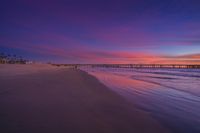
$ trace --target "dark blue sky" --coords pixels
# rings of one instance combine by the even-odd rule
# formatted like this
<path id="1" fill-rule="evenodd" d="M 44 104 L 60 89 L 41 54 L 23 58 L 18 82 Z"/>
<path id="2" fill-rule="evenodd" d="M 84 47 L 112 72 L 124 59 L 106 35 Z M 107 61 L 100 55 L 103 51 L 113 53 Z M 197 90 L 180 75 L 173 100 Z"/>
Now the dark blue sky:
<path id="1" fill-rule="evenodd" d="M 2 18 L 0 22 L 0 51 L 9 53 L 13 53 L 24 56 L 30 59 L 41 61 L 48 61 L 66 63 L 167 63 L 171 62 L 176 63 L 200 63 L 200 1 L 196 0 L 115 0 L 16 0 L 2 0 L 0 6 L 1 12 L 0 17 Z"/>

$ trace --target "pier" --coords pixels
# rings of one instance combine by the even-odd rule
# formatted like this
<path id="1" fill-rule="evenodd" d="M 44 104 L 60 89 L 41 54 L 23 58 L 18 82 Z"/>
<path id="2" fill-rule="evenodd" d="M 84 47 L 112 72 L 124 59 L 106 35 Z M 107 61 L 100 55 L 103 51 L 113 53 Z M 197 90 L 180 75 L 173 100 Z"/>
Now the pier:
<path id="1" fill-rule="evenodd" d="M 93 67 L 109 68 L 139 68 L 137 69 L 142 68 L 169 68 L 184 69 L 200 69 L 200 65 L 198 64 L 195 65 L 195 64 L 190 65 L 186 64 L 51 64 L 54 65 L 59 66 L 63 66 L 75 68 L 84 67 L 91 67 L 95 68 Z"/>

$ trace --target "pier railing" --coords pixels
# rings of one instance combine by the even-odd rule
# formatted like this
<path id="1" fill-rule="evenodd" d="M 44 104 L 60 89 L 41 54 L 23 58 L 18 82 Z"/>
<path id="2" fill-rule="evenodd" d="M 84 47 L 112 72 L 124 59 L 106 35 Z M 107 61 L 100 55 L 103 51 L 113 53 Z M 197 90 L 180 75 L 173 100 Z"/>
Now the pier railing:
<path id="1" fill-rule="evenodd" d="M 75 68 L 82 67 L 96 67 L 111 68 L 172 68 L 183 69 L 181 68 L 190 69 L 200 69 L 200 65 L 196 64 L 198 65 L 192 64 L 193 65 L 183 64 L 53 64 L 51 65 L 62 66 L 66 66 Z"/>

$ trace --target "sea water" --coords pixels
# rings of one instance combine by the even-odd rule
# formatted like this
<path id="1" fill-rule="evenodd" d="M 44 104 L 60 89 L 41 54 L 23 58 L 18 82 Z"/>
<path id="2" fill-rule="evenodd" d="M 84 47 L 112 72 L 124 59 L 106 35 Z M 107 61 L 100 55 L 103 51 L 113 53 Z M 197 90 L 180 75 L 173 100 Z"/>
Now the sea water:
<path id="1" fill-rule="evenodd" d="M 200 69 L 168 69 L 160 68 L 162 69 L 154 68 L 150 68 L 146 69 L 142 68 L 141 69 L 127 68 L 103 68 L 99 67 L 93 68 L 84 68 L 84 67 L 80 69 L 87 71 L 90 74 L 94 76 L 104 84 L 114 91 L 118 93 L 132 102 L 139 108 L 146 111 L 153 117 L 158 120 L 164 125 L 169 128 L 176 133 L 200 133 Z"/>

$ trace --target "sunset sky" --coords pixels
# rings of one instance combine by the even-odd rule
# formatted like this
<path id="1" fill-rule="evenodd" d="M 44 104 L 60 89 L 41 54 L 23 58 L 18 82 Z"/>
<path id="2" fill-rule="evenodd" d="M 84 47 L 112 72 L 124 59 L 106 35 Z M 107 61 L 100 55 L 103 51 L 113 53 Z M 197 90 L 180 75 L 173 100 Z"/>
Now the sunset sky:
<path id="1" fill-rule="evenodd" d="M 19 55 L 35 61 L 62 63 L 149 63 L 187 63 L 200 64 L 200 0 L 1 0 L 0 7 L 1 11 L 0 16 L 0 52 L 10 53 Z"/>

